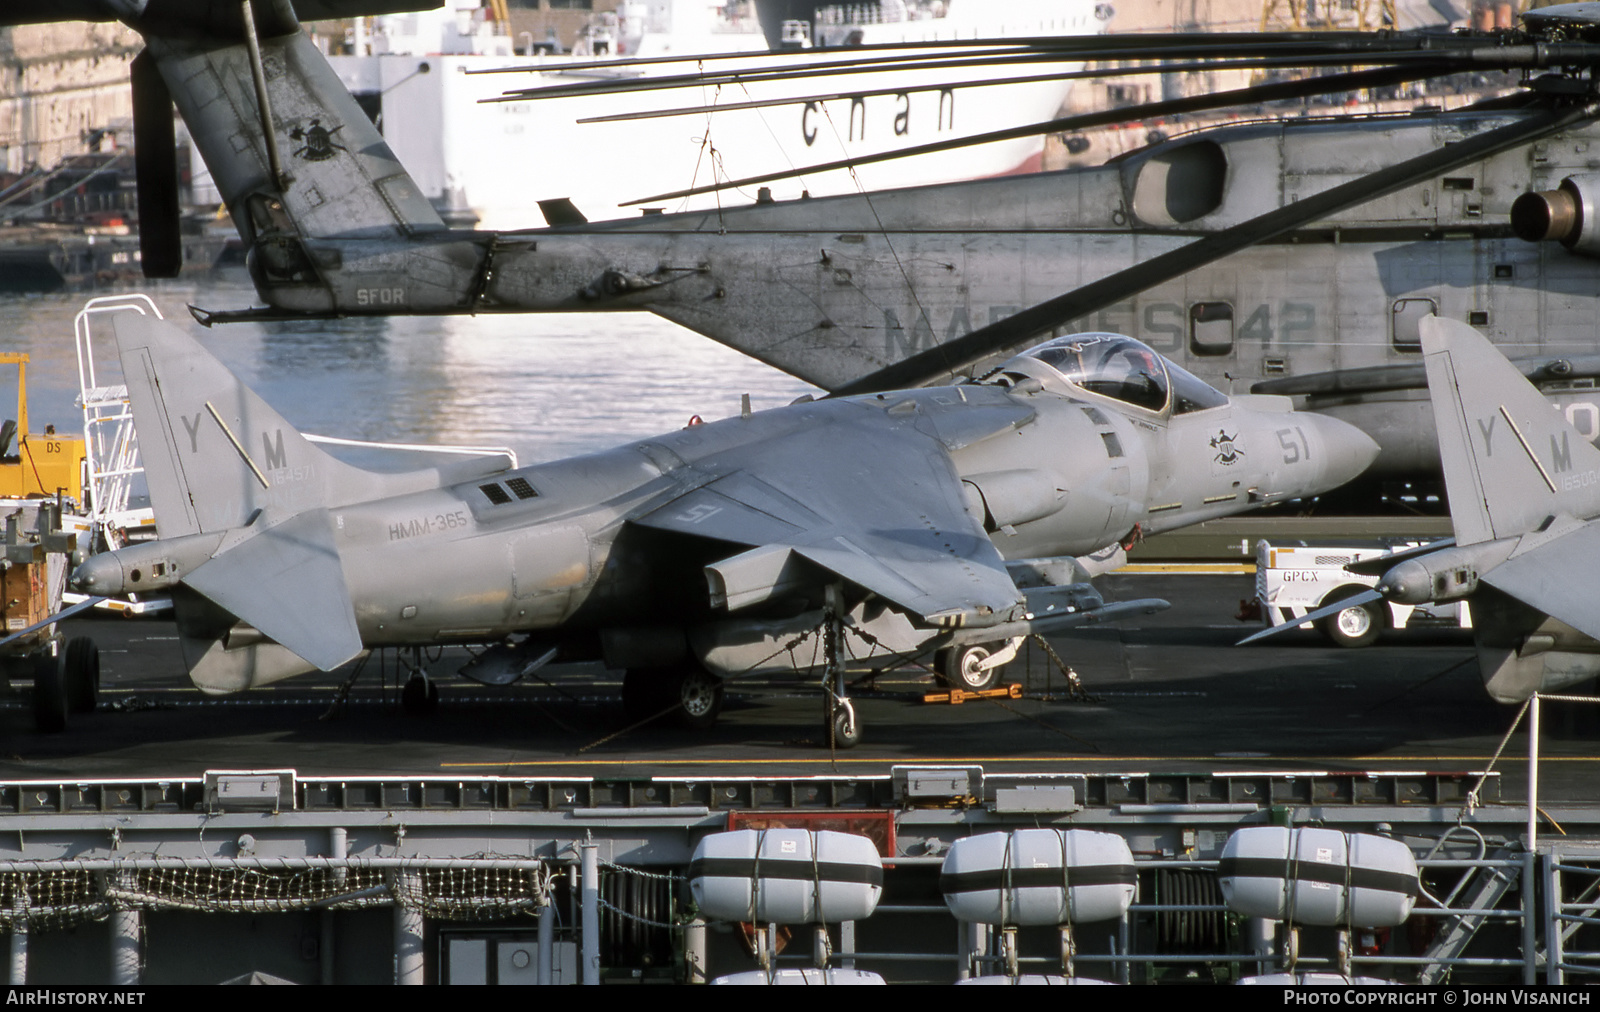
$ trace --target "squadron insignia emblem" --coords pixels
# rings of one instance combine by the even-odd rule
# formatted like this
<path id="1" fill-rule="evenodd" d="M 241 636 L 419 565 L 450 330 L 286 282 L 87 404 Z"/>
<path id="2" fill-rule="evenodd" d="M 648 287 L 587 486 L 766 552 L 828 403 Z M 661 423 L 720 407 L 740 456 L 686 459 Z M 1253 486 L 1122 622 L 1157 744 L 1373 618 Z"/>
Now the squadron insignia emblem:
<path id="1" fill-rule="evenodd" d="M 322 161 L 334 158 L 338 152 L 347 150 L 333 141 L 333 135 L 343 128 L 343 124 L 331 130 L 323 127 L 318 119 L 312 119 L 309 127 L 303 128 L 297 127 L 291 131 L 289 136 L 296 141 L 303 141 L 303 145 L 294 152 L 296 156 L 307 161 Z"/>
<path id="2" fill-rule="evenodd" d="M 1245 455 L 1243 450 L 1235 445 L 1234 440 L 1236 435 L 1230 435 L 1220 429 L 1218 435 L 1210 440 L 1211 447 L 1217 451 L 1214 460 L 1218 463 L 1225 465 L 1231 465 L 1235 463 Z"/>

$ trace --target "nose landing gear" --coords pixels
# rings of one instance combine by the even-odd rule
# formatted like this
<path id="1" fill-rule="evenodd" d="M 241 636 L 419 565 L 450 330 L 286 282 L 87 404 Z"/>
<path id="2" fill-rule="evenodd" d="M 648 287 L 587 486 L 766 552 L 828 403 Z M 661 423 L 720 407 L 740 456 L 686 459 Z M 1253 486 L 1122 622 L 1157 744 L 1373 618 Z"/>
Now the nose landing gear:
<path id="1" fill-rule="evenodd" d="M 824 678 L 824 732 L 831 749 L 850 749 L 860 743 L 862 731 L 861 722 L 846 694 L 843 628 L 844 612 L 842 588 L 835 583 L 827 588 L 825 597 L 824 648 L 826 659 Z"/>

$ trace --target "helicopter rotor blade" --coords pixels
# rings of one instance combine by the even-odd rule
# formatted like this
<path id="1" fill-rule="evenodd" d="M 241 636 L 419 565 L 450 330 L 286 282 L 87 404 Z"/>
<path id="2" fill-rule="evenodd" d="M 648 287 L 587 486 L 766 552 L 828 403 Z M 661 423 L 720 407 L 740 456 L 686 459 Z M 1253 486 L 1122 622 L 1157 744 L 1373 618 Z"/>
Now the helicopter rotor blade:
<path id="1" fill-rule="evenodd" d="M 1594 105 L 1582 104 L 1548 110 L 1409 159 L 1268 212 L 1098 280 L 955 339 L 909 357 L 830 392 L 834 397 L 906 388 L 952 378 L 963 369 L 1014 348 L 1047 331 L 1094 312 L 1254 244 L 1261 243 L 1338 212 L 1509 149 L 1529 143 L 1598 115 Z"/>
<path id="2" fill-rule="evenodd" d="M 8 0 L 4 10 L 0 12 L 0 27 L 10 27 L 34 24 L 42 24 L 73 20 L 100 22 L 115 20 L 116 15 L 103 0 Z"/>
<path id="3" fill-rule="evenodd" d="M 871 98 L 929 89 L 925 86 L 900 86 L 862 91 L 817 93 L 803 96 L 670 108 L 582 118 L 574 121 L 579 124 L 615 123 L 708 114 L 855 99 Z M 1032 76 L 993 78 L 962 82 L 948 86 L 953 90 L 1017 84 L 1026 84 L 1075 79 L 1093 76 L 1090 71 L 1061 72 Z M 1147 73 L 1154 74 L 1164 72 L 1152 67 L 1120 71 L 1119 74 Z"/>
<path id="4" fill-rule="evenodd" d="M 743 51 L 726 53 L 593 61 L 588 63 L 534 64 L 524 66 L 471 69 L 464 72 L 470 76 L 518 73 L 532 73 L 560 75 L 605 70 L 617 75 L 558 87 L 601 93 L 624 89 L 638 81 L 674 81 L 683 86 L 760 71 L 761 63 L 775 63 L 776 68 L 802 77 L 814 70 L 847 67 L 864 71 L 894 68 L 897 64 L 925 60 L 958 62 L 967 57 L 1007 55 L 1036 55 L 1041 51 L 1025 39 L 990 40 L 960 40 L 961 49 L 941 51 L 940 46 L 953 44 L 948 39 L 895 45 L 896 55 L 873 55 L 795 63 L 796 52 Z M 624 74 L 637 67 L 690 63 L 700 69 L 674 74 L 648 77 Z M 741 65 L 732 69 L 720 69 L 716 64 L 731 60 L 741 60 Z M 851 47 L 851 54 L 869 47 Z M 549 89 L 525 89 L 539 94 Z"/>
<path id="5" fill-rule="evenodd" d="M 130 64 L 135 136 L 135 171 L 141 265 L 144 276 L 150 278 L 176 278 L 183 264 L 180 216 L 179 184 L 172 98 L 152 56 L 146 51 L 140 53 Z"/>
<path id="6" fill-rule="evenodd" d="M 1136 63 L 1182 59 L 1280 59 L 1293 66 L 1331 66 L 1384 63 L 1411 57 L 1439 57 L 1477 50 L 1503 51 L 1510 48 L 1505 38 L 1462 35 L 1351 33 L 1318 39 L 1246 33 L 1208 35 L 1079 36 L 1052 40 L 996 40 L 965 51 L 945 52 L 925 49 L 922 43 L 898 45 L 899 55 L 858 57 L 834 55 L 811 63 L 794 63 L 792 53 L 729 53 L 720 58 L 743 58 L 742 65 L 727 69 L 705 67 L 706 60 L 693 57 L 697 70 L 676 74 L 619 76 L 509 91 L 491 102 L 690 88 L 866 73 L 947 70 L 963 67 L 1042 62 Z M 605 69 L 617 74 L 631 66 L 660 62 L 690 62 L 689 57 L 572 65 L 484 69 L 467 73 L 533 72 L 560 73 Z M 1102 76 L 1116 72 L 1109 67 Z"/>
<path id="7" fill-rule="evenodd" d="M 899 58 L 870 61 L 845 59 L 798 67 L 789 65 L 763 66 L 774 61 L 760 54 L 753 64 L 729 70 L 699 70 L 682 74 L 607 78 L 513 90 L 484 102 L 490 103 L 738 85 L 879 73 L 940 72 L 977 67 L 1070 62 L 1135 63 L 1181 60 L 1259 60 L 1286 67 L 1369 65 L 1391 63 L 1411 59 L 1430 60 L 1462 55 L 1462 47 L 1416 47 L 1376 52 L 1300 46 L 1239 45 L 1227 50 L 1211 44 L 1175 46 L 1164 49 L 1103 47 L 1091 54 L 1067 53 L 1036 49 L 994 49 L 950 56 L 931 56 L 921 53 Z M 1106 68 L 1100 76 L 1114 76 L 1118 68 Z M 1496 46 L 1490 49 L 1500 52 L 1508 47 Z"/>
<path id="8" fill-rule="evenodd" d="M 1179 46 L 1192 51 L 1213 49 L 1236 54 L 1265 47 L 1276 47 L 1281 51 L 1296 47 L 1308 52 L 1402 52 L 1425 48 L 1461 46 L 1468 39 L 1485 40 L 1478 33 L 1445 34 L 1416 31 L 1404 33 L 1342 32 L 1300 32 L 1168 33 L 1016 37 L 996 39 L 933 39 L 808 50 L 789 50 L 772 53 L 753 51 L 611 59 L 555 65 L 544 63 L 467 70 L 468 75 L 599 71 L 625 71 L 641 67 L 688 63 L 713 66 L 724 61 L 748 61 L 776 56 L 789 59 L 807 52 L 831 57 L 808 63 L 786 63 L 796 72 L 839 64 L 830 55 L 842 52 L 867 55 L 850 58 L 859 66 L 920 57 L 903 55 L 909 51 L 936 52 L 991 52 L 1003 48 L 1021 51 L 1043 51 L 1100 60 L 1110 47 L 1117 50 L 1117 59 L 1159 59 Z M 62 0 L 25 0 L 49 4 Z M 72 0 L 92 4 L 99 0 Z"/>
<path id="9" fill-rule="evenodd" d="M 1264 103 L 1340 91 L 1360 90 L 1451 74 L 1462 69 L 1454 65 L 1435 63 L 1410 67 L 1387 67 L 1321 76 L 1306 80 L 1282 82 L 1077 115 L 1012 128 L 906 147 L 890 152 L 843 159 L 663 193 L 621 202 L 620 207 L 669 201 L 725 189 L 751 186 L 776 180 L 857 167 L 878 162 L 957 149 L 975 145 L 1061 132 L 1074 132 L 1095 127 L 1237 106 Z"/>
<path id="10" fill-rule="evenodd" d="M 1017 84 L 1086 79 L 1103 79 L 1183 73 L 1298 68 L 1308 66 L 1304 61 L 1292 58 L 1275 58 L 1271 60 L 1239 60 L 1222 63 L 1195 61 L 1176 63 L 1148 63 L 1134 66 L 1061 71 L 1043 75 L 988 78 L 937 86 L 903 85 L 877 89 L 819 93 L 809 95 L 630 112 L 579 119 L 580 124 L 623 122 L 867 98 L 940 88 L 954 90 Z M 1451 63 L 1440 65 L 1441 70 L 1424 72 L 1422 64 L 1409 64 L 1416 75 L 1405 79 L 1413 80 L 1455 72 L 1463 68 Z M 1349 88 L 1338 88 L 1335 74 L 1307 80 L 1326 82 L 1313 93 L 1381 86 L 1360 84 Z M 1123 118 L 1142 107 L 1120 110 Z M 483 102 L 497 102 L 501 99 L 490 99 Z"/>

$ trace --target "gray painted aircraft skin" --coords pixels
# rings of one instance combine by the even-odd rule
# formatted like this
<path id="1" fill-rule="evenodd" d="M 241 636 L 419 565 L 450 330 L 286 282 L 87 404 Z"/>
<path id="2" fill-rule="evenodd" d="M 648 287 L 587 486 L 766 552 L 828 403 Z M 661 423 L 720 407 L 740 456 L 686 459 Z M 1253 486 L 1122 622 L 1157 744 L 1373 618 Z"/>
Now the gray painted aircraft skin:
<path id="1" fill-rule="evenodd" d="M 263 71 L 281 175 L 274 176 L 246 47 L 221 19 L 211 33 L 177 33 L 154 5 L 121 18 L 141 32 L 242 234 L 260 297 L 276 313 L 358 314 L 648 310 L 832 391 L 1051 298 L 1383 168 L 1514 123 L 1523 113 L 1496 111 L 1238 125 L 1189 134 L 1100 167 L 956 184 L 502 233 L 450 231 L 283 4 L 261 6 Z M 1429 313 L 1475 322 L 1532 370 L 1587 438 L 1600 438 L 1600 306 L 1598 214 L 1571 234 L 1536 243 L 1515 238 L 1508 222 L 1518 196 L 1570 189 L 1591 210 L 1600 193 L 1592 152 L 1600 127 L 1586 119 L 1558 132 L 1302 223 L 1287 234 L 1150 286 L 1060 327 L 1134 335 L 1220 388 L 1288 394 L 1359 424 L 1384 447 L 1374 474 L 1410 475 L 1438 466 L 1415 327 Z M 908 386 L 983 372 L 1010 352 L 971 361 L 957 354 Z M 163 0 L 167 8 L 205 8 L 209 0 Z"/>
<path id="2" fill-rule="evenodd" d="M 1600 613 L 1594 592 L 1596 560 L 1600 555 L 1600 454 L 1483 335 L 1459 321 L 1432 318 L 1421 321 L 1421 335 L 1454 530 L 1453 545 L 1410 550 L 1403 561 L 1377 559 L 1356 565 L 1383 575 L 1376 588 L 1306 618 L 1385 599 L 1407 604 L 1469 600 L 1479 662 L 1487 690 L 1499 702 L 1520 702 L 1536 692 L 1554 692 L 1600 675 Z"/>
<path id="3" fill-rule="evenodd" d="M 991 382 L 806 402 L 703 424 L 595 454 L 510 470 L 503 456 L 403 474 L 373 474 L 332 459 L 307 441 L 192 339 L 169 323 L 127 315 L 114 324 L 161 540 L 93 557 L 72 576 L 76 587 L 97 595 L 173 588 L 183 646 L 194 682 L 208 692 L 233 692 L 318 668 L 330 670 L 377 646 L 494 645 L 463 673 L 494 683 L 508 682 L 557 655 L 629 669 L 635 693 L 679 689 L 687 703 L 721 691 L 715 678 L 756 670 L 807 670 L 815 651 L 782 651 L 783 641 L 832 620 L 862 655 L 982 647 L 989 658 L 1028 633 L 1165 605 L 1161 601 L 1106 605 L 1082 579 L 1098 563 L 1072 558 L 1116 547 L 1137 531 L 1156 532 L 1334 488 L 1356 476 L 1377 453 L 1369 438 L 1341 421 L 1292 410 L 1286 398 L 1222 395 L 1127 337 L 1098 333 L 1057 339 L 1015 358 Z"/>

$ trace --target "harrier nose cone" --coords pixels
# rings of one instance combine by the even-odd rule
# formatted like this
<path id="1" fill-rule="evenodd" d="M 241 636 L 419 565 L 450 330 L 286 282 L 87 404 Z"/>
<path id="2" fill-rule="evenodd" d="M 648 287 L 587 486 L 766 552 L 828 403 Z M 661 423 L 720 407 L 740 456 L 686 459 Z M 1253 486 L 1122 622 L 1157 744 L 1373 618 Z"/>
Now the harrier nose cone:
<path id="1" fill-rule="evenodd" d="M 1387 598 L 1401 603 L 1420 604 L 1433 599 L 1432 572 L 1421 560 L 1412 559 L 1394 566 L 1381 578 L 1375 588 Z"/>
<path id="2" fill-rule="evenodd" d="M 124 578 L 120 562 L 114 554 L 106 553 L 89 558 L 74 570 L 69 581 L 75 591 L 94 596 L 114 595 L 123 592 Z"/>
<path id="3" fill-rule="evenodd" d="M 1361 429 L 1335 418 L 1312 414 L 1305 417 L 1314 420 L 1323 445 L 1322 486 L 1321 491 L 1331 490 L 1347 483 L 1363 473 L 1377 457 L 1380 449 L 1378 444 Z"/>

